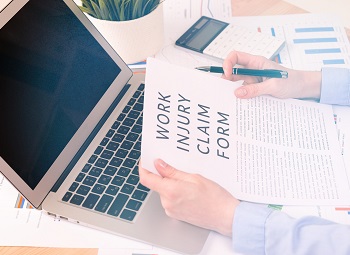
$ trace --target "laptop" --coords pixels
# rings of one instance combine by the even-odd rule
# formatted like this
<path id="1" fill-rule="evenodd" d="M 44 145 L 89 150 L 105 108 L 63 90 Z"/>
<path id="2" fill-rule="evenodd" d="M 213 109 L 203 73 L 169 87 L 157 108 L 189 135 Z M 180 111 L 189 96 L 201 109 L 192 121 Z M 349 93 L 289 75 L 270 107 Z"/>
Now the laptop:
<path id="1" fill-rule="evenodd" d="M 170 218 L 165 214 L 158 195 L 139 183 L 138 166 L 142 135 L 142 118 L 144 79 L 145 73 L 134 74 L 89 21 L 72 0 L 12 0 L 0 11 L 0 120 L 0 171 L 35 208 L 43 210 L 49 214 L 66 220 L 185 254 L 195 254 L 201 252 L 210 231 Z"/>

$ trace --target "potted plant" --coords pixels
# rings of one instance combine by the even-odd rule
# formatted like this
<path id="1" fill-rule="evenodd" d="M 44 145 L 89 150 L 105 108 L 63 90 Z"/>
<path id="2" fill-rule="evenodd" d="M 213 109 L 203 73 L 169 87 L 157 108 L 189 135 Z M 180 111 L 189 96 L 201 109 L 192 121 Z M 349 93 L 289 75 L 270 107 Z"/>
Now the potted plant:
<path id="1" fill-rule="evenodd" d="M 146 58 L 153 55 L 159 51 L 163 45 L 164 36 L 163 23 L 163 9 L 161 0 L 81 0 L 80 8 L 106 39 L 126 63 L 129 64 L 144 60 Z"/>

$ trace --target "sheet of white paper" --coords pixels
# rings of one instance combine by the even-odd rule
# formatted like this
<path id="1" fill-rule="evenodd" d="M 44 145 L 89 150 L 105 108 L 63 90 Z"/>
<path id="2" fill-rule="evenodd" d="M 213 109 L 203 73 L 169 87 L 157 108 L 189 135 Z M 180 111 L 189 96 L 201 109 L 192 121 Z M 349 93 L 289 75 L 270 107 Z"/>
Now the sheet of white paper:
<path id="1" fill-rule="evenodd" d="M 234 97 L 233 92 L 236 85 L 229 81 L 215 77 L 199 71 L 173 65 L 150 58 L 147 65 L 142 146 L 142 164 L 148 169 L 154 171 L 153 160 L 160 157 L 175 167 L 191 172 L 198 172 L 222 185 L 239 199 L 263 203 L 303 205 L 325 205 L 348 204 L 350 200 L 350 189 L 341 155 L 331 106 L 293 99 L 283 100 L 270 97 L 261 97 L 249 100 L 239 100 Z"/>
<path id="2" fill-rule="evenodd" d="M 337 16 L 330 14 L 309 14 L 295 14 L 287 15 L 265 16 L 243 17 L 231 17 L 224 20 L 235 24 L 248 27 L 280 38 L 285 40 L 286 44 L 284 48 L 276 58 L 276 61 L 287 67 L 291 67 L 295 69 L 310 70 L 319 70 L 324 66 L 341 67 L 346 66 L 350 66 L 350 45 L 343 25 Z"/>

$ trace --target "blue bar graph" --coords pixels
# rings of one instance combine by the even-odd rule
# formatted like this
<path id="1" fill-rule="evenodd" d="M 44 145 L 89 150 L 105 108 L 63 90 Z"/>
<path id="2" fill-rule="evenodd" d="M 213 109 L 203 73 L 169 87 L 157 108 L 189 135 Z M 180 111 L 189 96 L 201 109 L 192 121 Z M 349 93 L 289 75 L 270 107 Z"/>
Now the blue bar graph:
<path id="1" fill-rule="evenodd" d="M 341 49 L 339 48 L 331 48 L 327 49 L 327 48 L 325 49 L 307 49 L 305 50 L 305 54 L 319 54 L 336 53 L 341 53 Z"/>
<path id="2" fill-rule="evenodd" d="M 334 28 L 332 27 L 311 27 L 309 28 L 296 28 L 295 31 L 296 33 L 315 32 L 333 32 L 334 30 Z"/>
<path id="3" fill-rule="evenodd" d="M 345 63 L 344 59 L 332 59 L 328 60 L 323 60 L 323 64 L 327 65 L 338 64 L 345 64 Z"/>
<path id="4" fill-rule="evenodd" d="M 338 42 L 337 38 L 333 38 L 331 37 L 329 38 L 309 38 L 295 39 L 292 41 L 296 44 L 309 43 L 321 43 L 334 42 Z"/>

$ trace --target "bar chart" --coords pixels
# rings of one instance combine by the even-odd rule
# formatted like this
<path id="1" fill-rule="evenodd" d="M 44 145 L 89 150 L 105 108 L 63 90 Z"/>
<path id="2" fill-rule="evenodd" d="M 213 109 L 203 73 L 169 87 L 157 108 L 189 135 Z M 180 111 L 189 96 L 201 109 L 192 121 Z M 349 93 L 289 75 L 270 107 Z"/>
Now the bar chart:
<path id="1" fill-rule="evenodd" d="M 331 15 L 301 14 L 296 15 L 288 15 L 272 17 L 254 17 L 254 20 L 244 19 L 236 19 L 233 21 L 240 25 L 245 25 L 254 28 L 263 33 L 267 33 L 285 40 L 285 46 L 275 60 L 285 66 L 296 69 L 313 70 L 319 70 L 325 66 L 337 67 L 350 66 L 350 48 L 348 39 L 343 26 L 337 18 Z"/>

